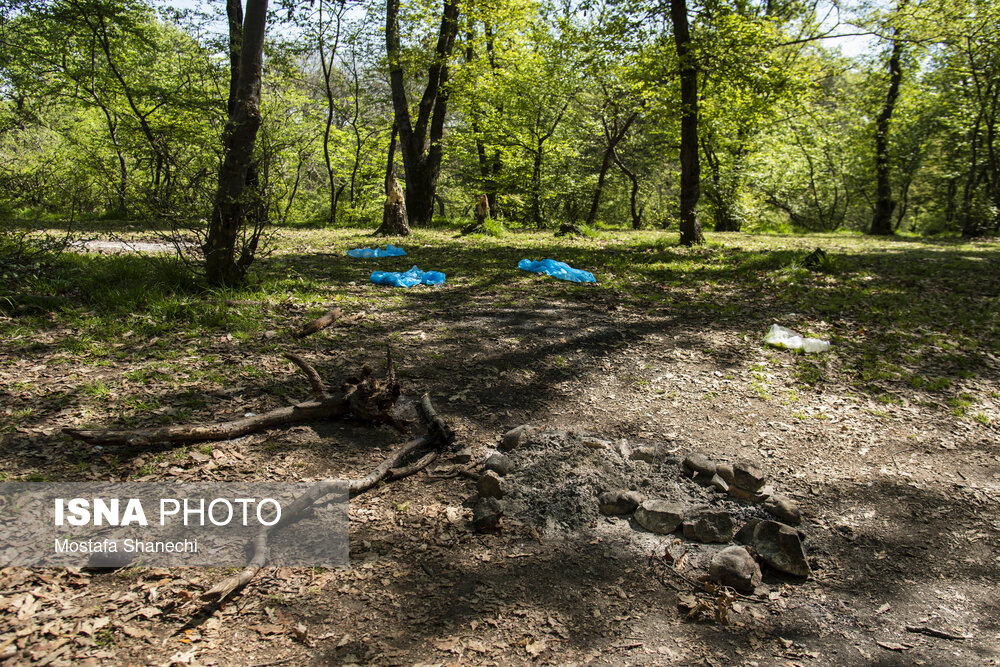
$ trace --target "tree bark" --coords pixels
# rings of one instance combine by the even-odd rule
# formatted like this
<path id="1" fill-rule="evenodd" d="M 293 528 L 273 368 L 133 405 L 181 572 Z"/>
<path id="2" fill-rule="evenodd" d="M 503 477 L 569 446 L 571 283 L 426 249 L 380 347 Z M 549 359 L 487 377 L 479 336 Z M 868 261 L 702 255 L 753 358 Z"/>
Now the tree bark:
<path id="1" fill-rule="evenodd" d="M 901 60 L 903 45 L 899 28 L 894 28 L 892 48 L 888 62 L 889 86 L 882 109 L 876 121 L 875 138 L 876 198 L 873 217 L 869 234 L 888 236 L 893 234 L 892 215 L 897 203 L 893 200 L 890 177 L 889 131 L 902 77 Z M 903 9 L 906 0 L 899 3 L 899 10 Z"/>
<path id="2" fill-rule="evenodd" d="M 395 157 L 398 129 L 394 122 L 392 127 L 390 140 L 388 150 L 388 155 L 386 165 L 384 184 L 384 189 L 387 194 L 390 191 L 391 183 L 395 176 Z"/>
<path id="3" fill-rule="evenodd" d="M 212 214 L 207 241 L 203 247 L 207 280 L 214 285 L 239 284 L 253 260 L 266 215 L 251 199 L 255 193 L 247 193 L 247 178 L 253 166 L 253 153 L 261 121 L 260 104 L 263 52 L 266 24 L 267 0 L 248 0 L 243 28 L 238 81 L 232 112 L 223 133 L 224 157 L 219 177 L 219 185 Z M 249 222 L 253 227 L 237 258 L 237 237 Z"/>
<path id="4" fill-rule="evenodd" d="M 700 195 L 700 175 L 698 129 L 698 66 L 692 49 L 686 0 L 671 0 L 671 15 L 679 65 L 678 70 L 681 88 L 681 136 L 680 159 L 681 166 L 680 187 L 680 244 L 688 246 L 705 242 L 697 212 L 697 206 Z"/>
<path id="5" fill-rule="evenodd" d="M 394 174 L 390 174 L 390 178 L 386 194 L 386 201 L 384 207 L 382 224 L 373 235 L 382 236 L 408 236 L 411 232 L 408 222 L 408 212 L 402 189 Z"/>
<path id="6" fill-rule="evenodd" d="M 399 16 L 399 0 L 387 0 L 386 25 L 386 45 L 395 122 L 398 130 L 406 183 L 406 209 L 416 225 L 426 225 L 432 221 L 434 198 L 443 153 L 442 140 L 450 90 L 447 85 L 449 73 L 448 60 L 452 53 L 458 29 L 459 0 L 444 0 L 441 23 L 433 61 L 428 70 L 428 80 L 418 106 L 415 124 L 411 118 L 400 57 Z"/>
<path id="7" fill-rule="evenodd" d="M 324 46 L 326 40 L 322 25 L 323 0 L 319 1 L 319 53 L 324 82 L 324 89 L 327 106 L 327 114 L 325 122 L 323 138 L 323 146 L 324 162 L 327 172 L 330 190 L 329 195 L 329 225 L 335 224 L 339 194 L 336 185 L 336 178 L 332 163 L 330 152 L 330 137 L 332 129 L 334 112 L 334 97 L 331 79 L 332 71 L 339 43 L 341 28 L 341 16 L 345 5 L 341 3 L 341 11 L 335 13 L 336 19 L 336 31 L 328 61 Z"/>

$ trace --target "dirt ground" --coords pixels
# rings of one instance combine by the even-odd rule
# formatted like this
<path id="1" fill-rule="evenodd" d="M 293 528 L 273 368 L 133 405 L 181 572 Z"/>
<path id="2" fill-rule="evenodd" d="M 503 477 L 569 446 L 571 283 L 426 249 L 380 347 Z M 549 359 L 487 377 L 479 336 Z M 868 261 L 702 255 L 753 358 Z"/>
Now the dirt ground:
<path id="1" fill-rule="evenodd" d="M 713 548 L 690 544 L 688 565 L 678 573 L 662 557 L 674 538 L 635 533 L 623 518 L 597 517 L 589 529 L 561 535 L 510 515 L 498 535 L 477 535 L 469 528 L 471 480 L 433 480 L 421 475 L 386 485 L 351 502 L 351 567 L 327 571 L 267 569 L 234 601 L 204 608 L 195 597 L 225 573 L 220 570 L 135 568 L 113 573 L 7 568 L 0 571 L 0 664 L 267 665 L 854 665 L 1000 665 L 1000 466 L 1000 427 L 956 417 L 927 400 L 876 401 L 833 371 L 822 384 L 805 389 L 797 379 L 799 354 L 764 347 L 760 339 L 774 318 L 786 315 L 778 304 L 743 294 L 737 311 L 723 319 L 666 302 L 648 303 L 616 290 L 584 290 L 554 282 L 524 300 L 466 289 L 461 282 L 412 292 L 420 308 L 369 307 L 357 326 L 334 328 L 293 345 L 327 377 L 341 377 L 365 363 L 380 364 L 384 341 L 391 340 L 407 395 L 430 392 L 461 443 L 482 458 L 511 427 L 526 423 L 545 429 L 574 428 L 606 439 L 662 445 L 678 455 L 698 450 L 719 461 L 755 459 L 777 487 L 800 505 L 813 577 L 799 582 L 765 570 L 763 595 L 738 598 L 724 624 L 704 613 L 689 617 L 690 596 L 711 597 L 698 581 Z M 112 419 L 128 393 L 156 397 L 167 415 L 196 391 L 203 401 L 190 409 L 195 420 L 263 411 L 308 393 L 296 370 L 278 355 L 220 332 L 176 360 L 191 376 L 148 376 L 128 384 L 116 381 L 143 368 L 150 341 L 121 341 L 137 348 L 133 360 L 97 365 L 52 350 L 74 330 L 53 325 L 30 353 L 0 353 L 0 403 L 14 426 L 2 434 L 1 462 L 10 479 L 43 471 L 55 479 L 304 480 L 364 474 L 405 437 L 352 422 L 319 423 L 274 430 L 201 448 L 92 450 L 61 435 L 61 427 Z M 112 391 L 81 409 L 82 399 L 40 401 L 102 379 Z M 288 303 L 264 309 L 271 322 L 301 323 L 312 310 Z M 1000 365 L 996 358 L 973 379 L 982 396 L 995 396 Z M 806 311 L 782 322 L 822 330 L 821 318 Z M 950 632 L 951 640 L 908 631 L 909 625 Z M 258 372 L 233 374 L 251 362 Z M 24 419 L 15 411 L 39 405 Z M 231 369 L 213 380 L 212 368 Z M 362 296 L 368 285 L 347 287 Z"/>

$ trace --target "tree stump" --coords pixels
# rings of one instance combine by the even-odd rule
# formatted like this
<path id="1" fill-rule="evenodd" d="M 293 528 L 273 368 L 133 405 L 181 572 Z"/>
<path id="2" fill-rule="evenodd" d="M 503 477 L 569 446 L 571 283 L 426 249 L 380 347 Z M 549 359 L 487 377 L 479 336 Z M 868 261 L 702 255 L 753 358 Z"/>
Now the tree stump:
<path id="1" fill-rule="evenodd" d="M 483 194 L 478 196 L 474 214 L 475 218 L 475 222 L 463 228 L 461 234 L 466 235 L 475 232 L 482 228 L 487 218 L 490 214 L 490 208 L 487 195 Z"/>
<path id="2" fill-rule="evenodd" d="M 379 236 L 408 236 L 411 231 L 409 227 L 407 213 L 403 191 L 394 173 L 392 173 L 387 184 L 387 198 L 384 207 L 382 224 L 373 235 Z"/>

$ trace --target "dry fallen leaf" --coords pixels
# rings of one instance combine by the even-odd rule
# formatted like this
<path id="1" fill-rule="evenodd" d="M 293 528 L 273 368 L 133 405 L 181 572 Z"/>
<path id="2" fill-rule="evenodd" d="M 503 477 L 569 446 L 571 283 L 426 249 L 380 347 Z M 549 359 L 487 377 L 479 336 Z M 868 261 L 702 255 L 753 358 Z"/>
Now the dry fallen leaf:
<path id="1" fill-rule="evenodd" d="M 525 648 L 527 653 L 534 658 L 538 657 L 547 647 L 545 640 L 543 638 L 536 641 L 532 641 L 526 644 Z"/>
<path id="2" fill-rule="evenodd" d="M 441 651 L 445 651 L 457 654 L 461 652 L 461 643 L 459 637 L 451 637 L 449 638 L 440 640 L 436 640 L 432 643 L 436 649 Z"/>
<path id="3" fill-rule="evenodd" d="M 285 631 L 285 627 L 275 624 L 266 623 L 264 624 L 260 624 L 250 627 L 262 635 L 268 635 L 281 634 Z"/>
<path id="4" fill-rule="evenodd" d="M 162 614 L 162 609 L 155 607 L 145 607 L 138 610 L 138 615 L 148 619 L 158 616 Z"/>

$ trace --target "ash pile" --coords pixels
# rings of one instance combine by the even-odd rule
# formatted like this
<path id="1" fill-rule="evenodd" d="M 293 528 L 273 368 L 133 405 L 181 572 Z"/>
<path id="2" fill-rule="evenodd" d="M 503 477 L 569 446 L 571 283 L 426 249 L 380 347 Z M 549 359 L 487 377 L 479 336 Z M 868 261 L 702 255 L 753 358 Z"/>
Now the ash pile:
<path id="1" fill-rule="evenodd" d="M 810 568 L 803 545 L 804 534 L 795 527 L 801 523 L 801 513 L 793 501 L 774 490 L 761 467 L 750 461 L 717 462 L 696 451 L 677 456 L 661 444 L 631 445 L 626 439 L 607 440 L 578 429 L 545 431 L 524 424 L 506 433 L 495 451 L 488 457 L 476 483 L 477 495 L 471 499 L 475 528 L 482 533 L 500 530 L 505 520 L 532 525 L 547 539 L 613 535 L 630 540 L 643 549 L 678 537 L 701 550 L 713 578 L 742 592 L 752 592 L 761 580 L 760 564 L 793 577 L 809 577 Z"/>

